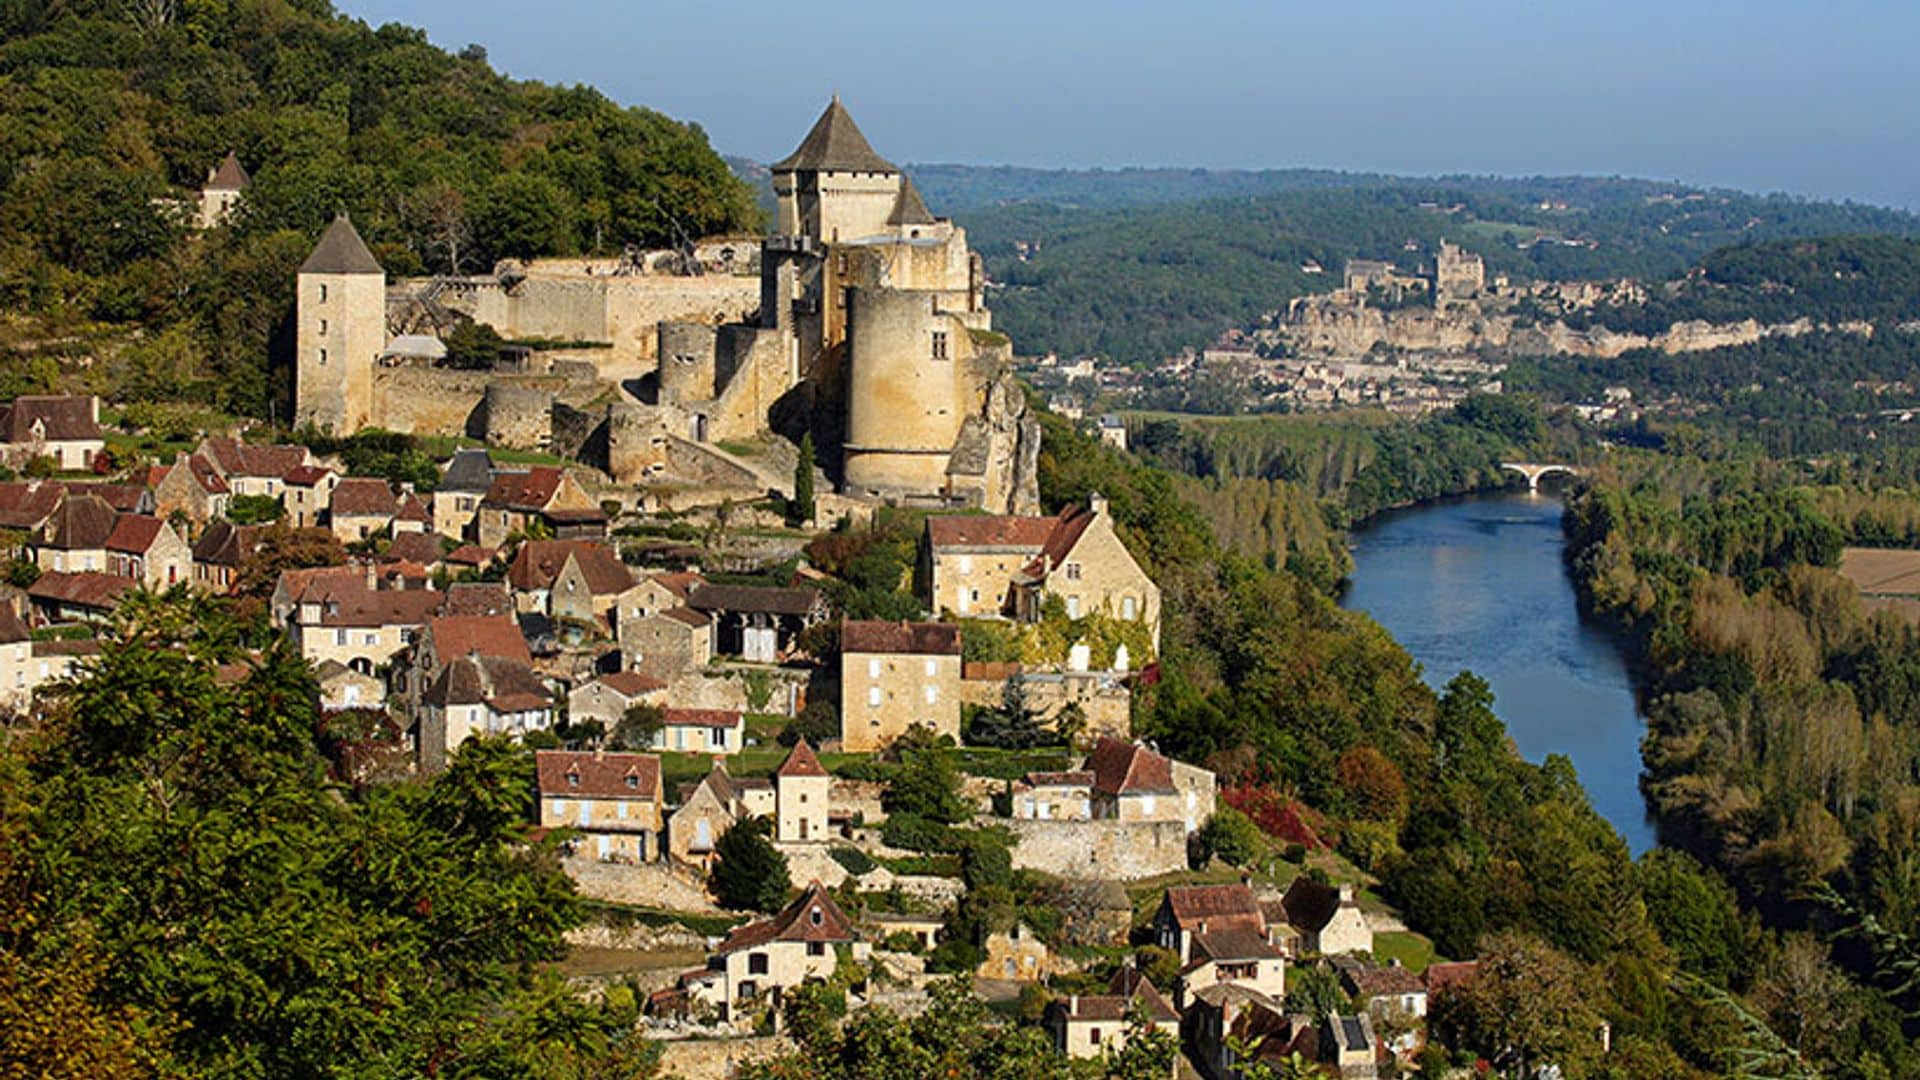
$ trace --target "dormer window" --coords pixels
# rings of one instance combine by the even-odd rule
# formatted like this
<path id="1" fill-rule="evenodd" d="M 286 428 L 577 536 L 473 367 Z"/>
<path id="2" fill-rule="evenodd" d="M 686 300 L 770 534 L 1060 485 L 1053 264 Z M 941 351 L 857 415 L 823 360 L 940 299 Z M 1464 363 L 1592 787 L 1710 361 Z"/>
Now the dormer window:
<path id="1" fill-rule="evenodd" d="M 638 777 L 634 775 L 628 775 L 625 780 L 627 788 L 637 790 L 639 785 Z"/>
<path id="2" fill-rule="evenodd" d="M 578 788 L 580 778 L 577 771 L 569 771 L 566 775 L 569 788 Z"/>
<path id="3" fill-rule="evenodd" d="M 810 910 L 810 920 L 812 925 L 817 927 L 823 924 L 823 915 L 820 908 L 816 907 Z"/>

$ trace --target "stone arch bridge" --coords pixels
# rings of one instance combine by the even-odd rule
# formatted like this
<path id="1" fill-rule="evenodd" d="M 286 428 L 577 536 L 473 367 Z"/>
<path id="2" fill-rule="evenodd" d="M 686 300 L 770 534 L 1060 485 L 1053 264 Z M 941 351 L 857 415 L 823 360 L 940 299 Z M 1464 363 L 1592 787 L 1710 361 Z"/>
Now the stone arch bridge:
<path id="1" fill-rule="evenodd" d="M 1572 476 L 1585 476 L 1585 469 L 1579 466 L 1551 463 L 1515 462 L 1502 462 L 1500 467 L 1504 470 L 1516 472 L 1525 478 L 1530 492 L 1538 492 L 1540 480 L 1547 476 L 1557 474 Z"/>

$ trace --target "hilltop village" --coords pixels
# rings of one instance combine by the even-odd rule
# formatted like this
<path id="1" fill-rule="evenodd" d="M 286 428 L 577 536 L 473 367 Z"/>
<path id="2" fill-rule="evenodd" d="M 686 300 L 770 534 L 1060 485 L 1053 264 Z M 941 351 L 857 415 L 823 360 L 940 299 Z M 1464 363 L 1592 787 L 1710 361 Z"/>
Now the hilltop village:
<path id="1" fill-rule="evenodd" d="M 131 472 L 115 465 L 127 415 L 94 397 L 22 396 L 0 410 L 0 455 L 22 477 L 0 484 L 0 521 L 11 556 L 0 614 L 0 705 L 20 715 L 87 667 L 122 605 L 151 591 L 227 596 L 310 664 L 339 784 L 404 784 L 447 771 L 473 738 L 508 739 L 532 751 L 525 793 L 535 837 L 557 841 L 578 891 L 635 921 L 597 926 L 574 943 L 582 954 L 619 959 L 615 973 L 576 971 L 583 994 L 638 988 L 644 1029 L 682 1075 L 716 1075 L 779 1048 L 792 1003 L 815 985 L 843 991 L 849 1008 L 925 1009 L 934 982 L 959 974 L 991 1001 L 1032 1011 L 1060 1055 L 1102 1063 L 1149 1035 L 1179 1044 L 1183 1076 L 1240 1077 L 1248 1059 L 1302 1059 L 1326 1075 L 1369 1077 L 1420 1052 L 1429 1000 L 1472 981 L 1473 962 L 1402 965 L 1413 937 L 1304 823 L 1258 877 L 1218 858 L 1224 793 L 1203 763 L 1173 760 L 1133 734 L 1132 696 L 1158 681 L 1163 601 L 1099 494 L 1043 514 L 1035 481 L 1041 429 L 1012 373 L 1011 343 L 992 329 L 981 265 L 958 226 L 934 215 L 906 176 L 871 147 L 837 98 L 773 176 L 779 211 L 771 236 L 718 238 L 623 258 L 506 262 L 483 275 L 391 281 L 347 216 L 327 224 L 295 277 L 297 436 L 217 430 Z M 212 171 L 194 213 L 212 228 L 245 199 L 250 177 L 232 156 Z M 389 434 L 446 452 L 405 482 L 364 467 Z M 1040 908 L 987 904 L 1016 874 L 1053 891 Z M 1390 267 L 1363 270 L 1362 291 L 1397 282 Z M 1477 293 L 1465 270 L 1440 291 Z"/>

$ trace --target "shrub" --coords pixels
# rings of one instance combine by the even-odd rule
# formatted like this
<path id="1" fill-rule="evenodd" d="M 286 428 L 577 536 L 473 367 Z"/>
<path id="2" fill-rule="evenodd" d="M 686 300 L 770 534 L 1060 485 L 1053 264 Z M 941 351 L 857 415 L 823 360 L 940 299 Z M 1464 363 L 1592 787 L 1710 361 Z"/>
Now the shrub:
<path id="1" fill-rule="evenodd" d="M 793 746 L 803 737 L 816 746 L 826 740 L 839 737 L 841 725 L 838 707 L 829 700 L 816 700 L 809 703 L 782 731 L 777 741 L 784 746 Z"/>
<path id="2" fill-rule="evenodd" d="M 865 875 L 875 869 L 876 864 L 866 853 L 856 848 L 848 847 L 835 847 L 829 850 L 830 857 L 851 874 L 857 876 Z"/>
<path id="3" fill-rule="evenodd" d="M 924 951 L 923 942 L 919 935 L 903 930 L 890 935 L 883 941 L 883 947 L 888 951 L 909 953 L 917 955 Z"/>
<path id="4" fill-rule="evenodd" d="M 1257 859 L 1265 845 L 1261 832 L 1246 815 L 1232 808 L 1222 806 L 1194 836 L 1195 860 L 1198 866 L 1205 866 L 1215 855 L 1233 866 L 1248 866 Z"/>
<path id="5" fill-rule="evenodd" d="M 906 850 L 927 853 L 948 853 L 956 850 L 959 843 L 953 830 L 944 824 L 913 814 L 897 813 L 890 816 L 881 828 L 882 839 L 889 846 Z"/>
<path id="6" fill-rule="evenodd" d="M 723 906 L 736 910 L 776 911 L 784 904 L 790 883 L 786 859 L 773 846 L 768 836 L 772 824 L 763 816 L 740 821 L 721 836 L 715 847 L 716 860 L 711 875 L 712 889 Z"/>

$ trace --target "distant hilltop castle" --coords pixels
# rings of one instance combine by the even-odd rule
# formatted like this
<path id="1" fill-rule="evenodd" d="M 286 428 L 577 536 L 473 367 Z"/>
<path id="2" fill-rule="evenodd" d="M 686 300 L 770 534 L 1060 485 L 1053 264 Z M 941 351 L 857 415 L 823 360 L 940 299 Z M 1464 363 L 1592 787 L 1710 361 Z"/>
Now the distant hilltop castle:
<path id="1" fill-rule="evenodd" d="M 389 290 L 384 271 L 345 217 L 331 224 L 297 276 L 296 420 L 339 435 L 372 426 L 401 431 L 476 435 L 505 446 L 536 446 L 583 457 L 621 482 L 719 474 L 744 465 L 714 445 L 812 431 L 849 496 L 1036 513 L 1039 427 L 1011 375 L 1011 342 L 992 331 L 981 259 L 969 249 L 963 229 L 932 214 L 908 177 L 874 150 L 836 96 L 793 154 L 771 167 L 779 211 L 775 233 L 759 241 L 721 238 L 671 253 L 635 254 L 616 260 L 557 259 L 499 266 L 492 275 L 412 280 Z M 508 339 L 548 339 L 566 345 L 536 353 L 520 350 L 485 372 L 449 369 L 436 339 L 464 318 L 488 324 Z"/>

